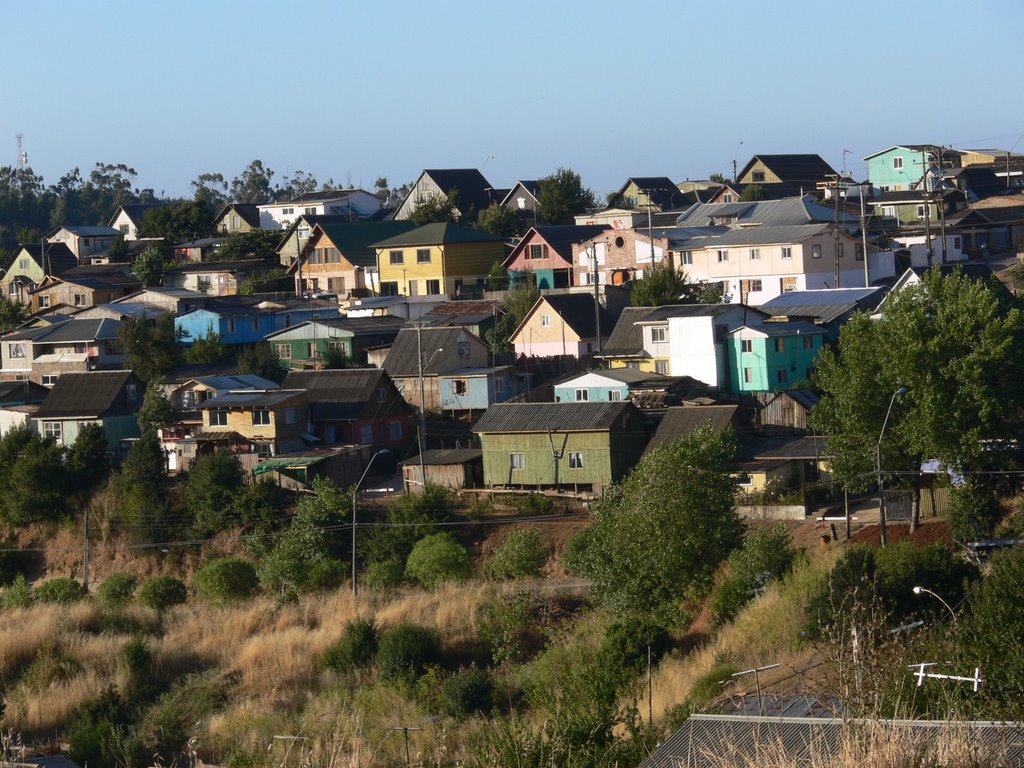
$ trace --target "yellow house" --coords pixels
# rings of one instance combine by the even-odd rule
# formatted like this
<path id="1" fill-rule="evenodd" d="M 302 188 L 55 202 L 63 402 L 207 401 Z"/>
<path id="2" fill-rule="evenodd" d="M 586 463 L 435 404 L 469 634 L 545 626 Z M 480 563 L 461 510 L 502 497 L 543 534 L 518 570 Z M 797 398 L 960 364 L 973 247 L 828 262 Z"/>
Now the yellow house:
<path id="1" fill-rule="evenodd" d="M 484 231 L 446 223 L 433 223 L 379 242 L 375 244 L 381 295 L 400 295 L 411 296 L 444 294 L 457 297 L 462 291 L 463 286 L 483 286 L 494 263 L 504 260 L 506 253 L 504 238 Z"/>

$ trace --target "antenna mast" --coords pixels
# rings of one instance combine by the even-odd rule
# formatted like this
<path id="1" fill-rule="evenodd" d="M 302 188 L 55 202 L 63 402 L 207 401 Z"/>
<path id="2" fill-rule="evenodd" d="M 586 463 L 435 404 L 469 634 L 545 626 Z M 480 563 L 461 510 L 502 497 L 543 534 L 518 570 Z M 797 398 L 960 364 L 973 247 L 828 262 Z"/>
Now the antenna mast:
<path id="1" fill-rule="evenodd" d="M 28 163 L 27 154 L 23 149 L 23 134 L 20 133 L 16 134 L 17 150 L 17 167 L 20 172 L 25 169 Z"/>

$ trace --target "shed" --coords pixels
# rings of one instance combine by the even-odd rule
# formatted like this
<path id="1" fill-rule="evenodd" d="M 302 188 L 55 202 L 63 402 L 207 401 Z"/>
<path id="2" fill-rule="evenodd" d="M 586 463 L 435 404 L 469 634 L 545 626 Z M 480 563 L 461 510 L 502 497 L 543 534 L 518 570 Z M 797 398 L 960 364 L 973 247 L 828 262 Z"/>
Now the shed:
<path id="1" fill-rule="evenodd" d="M 483 452 L 479 449 L 467 448 L 463 449 L 429 449 L 424 452 L 422 463 L 418 456 L 405 460 L 401 464 L 405 492 L 419 492 L 423 485 L 420 469 L 421 462 L 426 469 L 427 478 L 430 483 L 455 489 L 472 488 L 483 485 Z"/>

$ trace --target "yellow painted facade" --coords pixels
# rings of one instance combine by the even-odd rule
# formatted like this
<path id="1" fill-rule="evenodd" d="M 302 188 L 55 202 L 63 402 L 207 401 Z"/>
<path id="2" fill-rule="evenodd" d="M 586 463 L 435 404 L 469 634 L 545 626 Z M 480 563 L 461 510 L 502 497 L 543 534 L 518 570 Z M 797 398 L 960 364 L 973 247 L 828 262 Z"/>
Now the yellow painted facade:
<path id="1" fill-rule="evenodd" d="M 470 286 L 485 281 L 495 261 L 502 261 L 505 256 L 505 244 L 499 241 L 487 241 L 475 243 L 457 243 L 422 245 L 376 249 L 380 283 L 395 283 L 398 295 L 426 295 L 430 293 L 452 294 L 456 292 L 456 280 Z M 434 285 L 428 285 L 428 281 L 437 281 Z"/>
<path id="2" fill-rule="evenodd" d="M 308 414 L 305 392 L 297 392 L 294 397 L 274 405 L 267 409 L 248 407 L 232 407 L 227 412 L 227 424 L 212 424 L 213 408 L 203 409 L 203 432 L 235 432 L 249 440 L 257 442 L 276 442 L 300 437 L 306 429 Z M 255 423 L 255 411 L 269 411 L 269 424 Z"/>
<path id="3" fill-rule="evenodd" d="M 608 362 L 610 369 L 620 369 L 629 367 L 629 363 L 635 363 L 638 370 L 645 372 L 656 373 L 657 360 L 653 358 L 636 359 L 618 358 L 610 358 Z"/>
<path id="4" fill-rule="evenodd" d="M 784 181 L 773 172 L 758 158 L 738 181 L 739 184 L 763 183 L 780 183 Z"/>

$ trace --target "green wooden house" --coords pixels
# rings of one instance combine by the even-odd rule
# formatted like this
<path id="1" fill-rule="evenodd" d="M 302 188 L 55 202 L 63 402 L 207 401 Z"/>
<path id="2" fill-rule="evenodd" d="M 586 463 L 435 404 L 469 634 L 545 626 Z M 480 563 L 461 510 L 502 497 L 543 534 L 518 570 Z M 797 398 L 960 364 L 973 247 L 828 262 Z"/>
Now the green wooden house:
<path id="1" fill-rule="evenodd" d="M 584 489 L 599 490 L 623 478 L 640 458 L 649 436 L 643 414 L 629 402 L 568 402 L 564 403 L 502 403 L 491 406 L 472 429 L 479 437 L 483 454 L 484 482 L 487 486 Z"/>
<path id="2" fill-rule="evenodd" d="M 266 341 L 271 345 L 284 368 L 316 368 L 333 353 L 339 355 L 349 361 L 363 365 L 367 363 L 366 348 L 392 344 L 406 320 L 389 316 L 377 317 L 351 318 L 346 316 L 305 321 L 266 336 Z"/>

